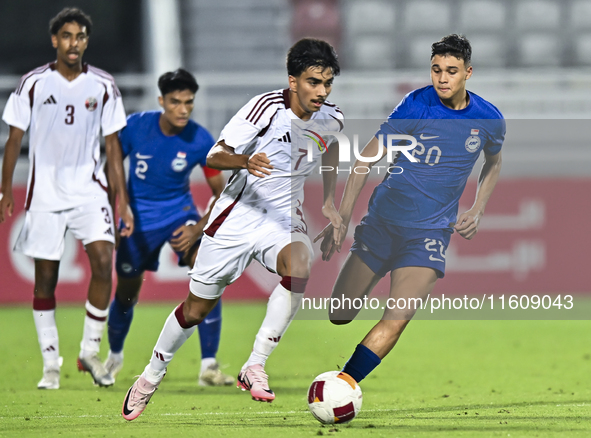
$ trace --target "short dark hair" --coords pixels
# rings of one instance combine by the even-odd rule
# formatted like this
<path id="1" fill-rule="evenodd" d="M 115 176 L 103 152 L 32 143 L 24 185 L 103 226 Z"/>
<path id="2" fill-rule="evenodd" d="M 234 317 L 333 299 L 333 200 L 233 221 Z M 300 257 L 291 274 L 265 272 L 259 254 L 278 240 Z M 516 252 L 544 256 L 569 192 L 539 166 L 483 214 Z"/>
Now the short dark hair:
<path id="1" fill-rule="evenodd" d="M 469 66 L 471 61 L 472 50 L 470 42 L 464 35 L 451 34 L 442 38 L 438 41 L 432 44 L 431 49 L 431 59 L 437 55 L 450 55 L 463 60 L 466 66 Z"/>
<path id="2" fill-rule="evenodd" d="M 288 75 L 296 77 L 311 67 L 330 68 L 334 76 L 339 75 L 340 69 L 338 57 L 334 48 L 328 43 L 322 40 L 311 38 L 303 38 L 294 44 L 289 50 L 287 56 L 287 69 Z"/>
<path id="3" fill-rule="evenodd" d="M 65 8 L 54 17 L 50 21 L 49 25 L 50 35 L 57 35 L 58 31 L 62 28 L 65 23 L 75 22 L 82 26 L 86 27 L 86 32 L 88 36 L 91 34 L 92 27 L 93 25 L 90 16 L 86 14 L 78 8 Z"/>
<path id="4" fill-rule="evenodd" d="M 194 76 L 185 69 L 180 68 L 172 72 L 165 73 L 159 77 L 158 83 L 158 87 L 163 97 L 170 92 L 188 90 L 195 94 L 199 88 Z"/>

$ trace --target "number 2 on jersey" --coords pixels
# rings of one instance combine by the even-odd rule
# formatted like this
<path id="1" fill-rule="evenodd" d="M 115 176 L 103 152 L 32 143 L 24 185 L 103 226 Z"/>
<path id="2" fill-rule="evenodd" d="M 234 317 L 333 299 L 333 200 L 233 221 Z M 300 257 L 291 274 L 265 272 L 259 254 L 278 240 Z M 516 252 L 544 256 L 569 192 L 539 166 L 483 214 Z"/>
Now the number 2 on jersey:
<path id="1" fill-rule="evenodd" d="M 143 180 L 147 178 L 146 177 L 145 173 L 148 169 L 148 163 L 144 160 L 138 160 L 136 164 L 135 173 L 138 178 Z"/>
<path id="2" fill-rule="evenodd" d="M 75 107 L 72 105 L 68 105 L 66 106 L 67 116 L 64 122 L 68 125 L 72 125 L 74 122 L 74 113 Z"/>

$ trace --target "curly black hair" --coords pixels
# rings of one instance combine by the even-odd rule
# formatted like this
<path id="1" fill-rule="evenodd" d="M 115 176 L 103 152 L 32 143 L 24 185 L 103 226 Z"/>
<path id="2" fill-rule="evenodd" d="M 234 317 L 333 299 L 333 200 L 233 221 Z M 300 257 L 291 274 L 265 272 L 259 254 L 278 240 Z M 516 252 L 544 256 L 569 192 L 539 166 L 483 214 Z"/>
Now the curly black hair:
<path id="1" fill-rule="evenodd" d="M 296 77 L 300 75 L 310 67 L 330 68 L 334 76 L 340 75 L 340 67 L 335 49 L 330 44 L 325 41 L 313 38 L 303 38 L 294 44 L 289 50 L 287 56 L 287 69 L 288 75 Z"/>
<path id="2" fill-rule="evenodd" d="M 464 35 L 451 34 L 442 38 L 438 41 L 432 44 L 431 49 L 431 59 L 436 55 L 450 55 L 463 60 L 466 66 L 469 66 L 471 61 L 472 50 L 470 42 Z"/>
<path id="3" fill-rule="evenodd" d="M 75 22 L 82 26 L 86 27 L 86 33 L 88 37 L 91 33 L 92 27 L 93 25 L 90 16 L 86 14 L 78 8 L 65 8 L 54 17 L 50 21 L 49 25 L 50 35 L 57 35 L 58 31 L 62 28 L 65 23 Z"/>

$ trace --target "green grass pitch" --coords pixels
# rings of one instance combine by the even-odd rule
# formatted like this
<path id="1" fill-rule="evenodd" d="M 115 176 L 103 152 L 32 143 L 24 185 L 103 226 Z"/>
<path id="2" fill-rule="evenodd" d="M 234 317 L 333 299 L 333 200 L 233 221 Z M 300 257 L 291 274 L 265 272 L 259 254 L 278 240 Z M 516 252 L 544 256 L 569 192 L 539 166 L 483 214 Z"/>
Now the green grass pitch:
<path id="1" fill-rule="evenodd" d="M 42 366 L 30 307 L 7 307 L 0 309 L 0 437 L 176 437 L 189 436 L 212 437 L 288 437 L 292 436 L 385 437 L 520 437 L 591 436 L 591 393 L 589 380 L 591 365 L 591 321 L 413 321 L 397 347 L 361 385 L 364 395 L 362 412 L 351 424 L 324 428 L 307 412 L 306 389 L 316 375 L 343 365 L 355 346 L 372 325 L 370 321 L 358 321 L 346 326 L 337 327 L 323 321 L 294 321 L 267 364 L 271 386 L 278 396 L 272 404 L 253 402 L 248 394 L 233 387 L 205 388 L 196 386 L 200 357 L 198 336 L 194 335 L 181 349 L 169 367 L 168 374 L 143 415 L 131 423 L 121 418 L 121 405 L 126 391 L 146 364 L 164 321 L 175 305 L 171 303 L 152 305 L 140 303 L 126 346 L 125 367 L 112 388 L 94 388 L 90 376 L 79 373 L 74 366 L 82 329 L 83 307 L 60 306 L 57 311 L 61 353 L 64 358 L 60 391 L 41 391 L 36 389 Z M 248 304 L 225 303 L 222 341 L 218 358 L 229 374 L 236 374 L 248 355 L 265 310 L 265 303 Z M 102 355 L 106 356 L 106 338 Z"/>

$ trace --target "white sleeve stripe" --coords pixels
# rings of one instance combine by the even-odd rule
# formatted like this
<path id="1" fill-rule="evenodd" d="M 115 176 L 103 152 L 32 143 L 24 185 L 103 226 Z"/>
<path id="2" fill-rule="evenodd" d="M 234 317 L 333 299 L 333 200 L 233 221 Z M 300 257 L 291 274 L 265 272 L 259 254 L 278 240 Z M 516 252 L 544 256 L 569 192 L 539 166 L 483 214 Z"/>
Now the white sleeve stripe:
<path id="1" fill-rule="evenodd" d="M 252 115 L 252 119 L 254 116 L 266 102 L 270 99 L 275 99 L 281 97 L 282 97 L 282 95 L 276 92 L 272 92 L 270 93 L 264 94 L 255 104 L 250 112 L 246 118 L 248 120 L 250 120 Z"/>
<path id="2" fill-rule="evenodd" d="M 283 104 L 283 97 L 279 98 L 270 99 L 264 102 L 268 104 L 264 107 L 263 107 L 253 115 L 251 119 L 247 119 L 249 121 L 255 125 L 258 123 L 261 118 L 270 107 L 275 106 L 275 107 Z M 274 108 L 274 112 L 276 112 L 278 108 Z M 259 113 L 260 110 L 260 115 Z"/>

